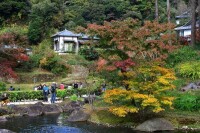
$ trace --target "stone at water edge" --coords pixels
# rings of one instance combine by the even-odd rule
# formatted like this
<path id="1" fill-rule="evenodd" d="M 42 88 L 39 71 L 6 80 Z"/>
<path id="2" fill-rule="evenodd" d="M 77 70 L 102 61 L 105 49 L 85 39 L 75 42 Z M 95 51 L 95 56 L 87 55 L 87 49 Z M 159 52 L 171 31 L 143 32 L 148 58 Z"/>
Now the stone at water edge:
<path id="1" fill-rule="evenodd" d="M 144 122 L 135 128 L 135 130 L 148 132 L 161 131 L 170 131 L 174 130 L 174 128 L 172 124 L 170 122 L 163 118 L 153 118 L 155 119 L 148 120 Z"/>
<path id="2" fill-rule="evenodd" d="M 0 116 L 0 122 L 6 122 L 7 120 L 8 119 L 4 116 Z M 0 133 L 1 133 L 1 132 L 0 131 Z"/>
<path id="3" fill-rule="evenodd" d="M 68 118 L 67 120 L 71 122 L 80 122 L 87 121 L 89 119 L 90 115 L 90 114 L 83 112 L 85 111 L 81 109 L 79 110 L 74 110 Z"/>

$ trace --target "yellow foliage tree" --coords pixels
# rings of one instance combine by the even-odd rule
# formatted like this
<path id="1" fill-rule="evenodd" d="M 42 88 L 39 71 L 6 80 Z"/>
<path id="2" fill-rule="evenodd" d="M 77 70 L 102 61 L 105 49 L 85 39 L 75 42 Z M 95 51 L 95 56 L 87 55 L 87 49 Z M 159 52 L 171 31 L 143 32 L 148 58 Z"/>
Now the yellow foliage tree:
<path id="1" fill-rule="evenodd" d="M 175 75 L 173 71 L 169 69 L 155 65 L 149 65 L 145 66 L 139 66 L 141 67 L 134 69 L 136 70 L 131 70 L 127 72 L 120 72 L 119 75 L 124 77 L 123 83 L 127 86 L 129 87 L 125 89 L 116 88 L 111 90 L 107 90 L 105 93 L 104 98 L 105 102 L 109 103 L 110 105 L 109 111 L 116 115 L 121 116 L 119 117 L 124 117 L 129 113 L 136 113 L 142 110 L 149 110 L 155 113 L 157 113 L 165 110 L 166 107 L 172 108 L 173 97 L 169 97 L 165 95 L 165 92 L 174 89 L 175 87 L 172 83 L 172 81 L 176 79 Z"/>

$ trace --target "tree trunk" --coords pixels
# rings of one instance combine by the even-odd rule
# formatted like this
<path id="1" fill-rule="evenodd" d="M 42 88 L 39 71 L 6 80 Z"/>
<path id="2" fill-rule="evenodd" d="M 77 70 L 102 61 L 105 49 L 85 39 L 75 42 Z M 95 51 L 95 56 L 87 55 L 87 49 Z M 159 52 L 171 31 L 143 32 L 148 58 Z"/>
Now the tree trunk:
<path id="1" fill-rule="evenodd" d="M 179 0 L 174 0 L 173 4 L 174 4 L 175 9 L 178 9 L 178 6 Z"/>
<path id="2" fill-rule="evenodd" d="M 168 24 L 170 21 L 170 0 L 167 0 L 167 14 Z"/>
<path id="3" fill-rule="evenodd" d="M 195 36 L 196 32 L 196 3 L 197 5 L 196 0 L 191 0 L 191 11 L 192 15 L 191 22 L 191 45 L 194 46 L 195 46 L 196 40 L 196 34 Z"/>
<path id="4" fill-rule="evenodd" d="M 158 13 L 158 0 L 155 0 L 155 20 L 158 21 L 158 16 L 159 18 Z"/>
<path id="5" fill-rule="evenodd" d="M 199 37 L 200 37 L 200 0 L 198 0 L 198 20 L 197 18 L 198 22 L 198 37 Z M 200 39 L 200 38 L 199 38 L 197 39 Z"/>

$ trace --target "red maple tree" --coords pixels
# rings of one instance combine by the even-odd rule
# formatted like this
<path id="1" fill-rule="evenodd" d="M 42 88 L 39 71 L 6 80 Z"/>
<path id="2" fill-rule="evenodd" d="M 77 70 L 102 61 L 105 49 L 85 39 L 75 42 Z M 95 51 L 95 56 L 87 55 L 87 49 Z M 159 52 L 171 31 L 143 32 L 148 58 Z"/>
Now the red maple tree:
<path id="1" fill-rule="evenodd" d="M 0 69 L 0 77 L 6 79 L 13 78 L 17 78 L 17 74 L 15 73 L 13 69 L 16 67 L 19 62 L 28 61 L 29 59 L 28 55 L 25 54 L 25 49 L 21 46 L 20 45 L 20 41 L 18 40 L 23 40 L 23 38 L 21 38 L 12 33 L 5 33 L 0 35 Z"/>

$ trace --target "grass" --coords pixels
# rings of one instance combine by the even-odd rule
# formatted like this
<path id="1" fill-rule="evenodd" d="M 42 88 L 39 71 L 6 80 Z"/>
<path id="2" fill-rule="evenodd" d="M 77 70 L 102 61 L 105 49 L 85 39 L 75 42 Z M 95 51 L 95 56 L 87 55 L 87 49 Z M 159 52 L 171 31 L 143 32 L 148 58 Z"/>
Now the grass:
<path id="1" fill-rule="evenodd" d="M 169 110 L 165 112 L 164 113 L 164 117 L 173 123 L 173 125 L 177 128 L 183 127 L 184 126 L 188 126 L 190 128 L 200 128 L 200 113 L 198 112 L 185 111 L 173 110 Z"/>
<path id="2" fill-rule="evenodd" d="M 40 74 L 52 74 L 52 73 L 46 70 L 38 68 L 36 68 L 32 71 L 30 72 L 26 72 L 20 71 L 22 72 L 16 72 L 21 75 L 25 75 L 32 76 Z"/>

